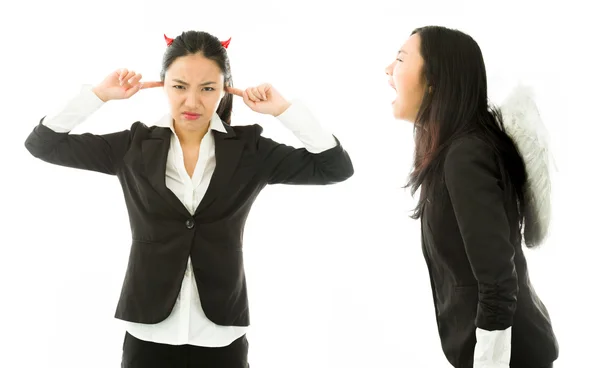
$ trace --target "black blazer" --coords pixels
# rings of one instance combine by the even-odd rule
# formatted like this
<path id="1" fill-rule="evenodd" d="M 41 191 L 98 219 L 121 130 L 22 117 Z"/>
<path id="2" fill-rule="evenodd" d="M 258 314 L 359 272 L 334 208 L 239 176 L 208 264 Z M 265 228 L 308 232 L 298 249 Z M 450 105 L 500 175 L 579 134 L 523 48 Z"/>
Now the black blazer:
<path id="1" fill-rule="evenodd" d="M 25 146 L 33 156 L 52 164 L 116 175 L 121 183 L 129 216 L 132 235 L 130 257 L 115 317 L 127 321 L 150 324 L 158 323 L 168 317 L 176 301 L 190 255 L 204 310 L 208 318 L 219 325 L 248 326 L 249 322 L 247 293 L 242 250 L 244 224 L 252 205 L 260 191 L 268 184 L 304 184 L 323 185 L 341 182 L 353 176 L 353 166 L 349 156 L 336 139 L 338 146 L 318 154 L 311 154 L 305 148 L 297 149 L 261 136 L 262 128 L 258 125 L 226 127 L 227 133 L 213 131 L 215 143 L 216 168 L 206 193 L 194 215 L 190 214 L 174 194 L 166 187 L 165 178 L 166 163 L 172 131 L 168 128 L 147 126 L 139 122 L 134 123 L 129 130 L 103 135 L 57 133 L 39 123 L 26 140 Z"/>
<path id="2" fill-rule="evenodd" d="M 426 203 L 421 221 L 422 227 L 422 247 L 430 275 L 438 327 L 444 353 L 451 364 L 458 368 L 472 368 L 476 327 L 488 330 L 501 330 L 512 326 L 511 367 L 542 367 L 548 365 L 558 357 L 558 346 L 546 308 L 535 292 L 529 280 L 526 260 L 522 248 L 518 217 L 516 193 L 509 188 L 507 175 L 492 147 L 473 135 L 459 139 L 451 144 L 445 156 L 443 188 L 437 196 Z"/>

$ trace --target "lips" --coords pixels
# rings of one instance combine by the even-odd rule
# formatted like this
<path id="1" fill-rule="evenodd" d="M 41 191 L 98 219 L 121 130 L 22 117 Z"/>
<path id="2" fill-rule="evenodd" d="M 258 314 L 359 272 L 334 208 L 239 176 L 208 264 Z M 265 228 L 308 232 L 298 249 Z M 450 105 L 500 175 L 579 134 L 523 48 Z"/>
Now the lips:
<path id="1" fill-rule="evenodd" d="M 200 116 L 200 114 L 193 113 L 189 112 L 185 112 L 181 115 L 187 120 L 195 120 L 199 118 Z"/>

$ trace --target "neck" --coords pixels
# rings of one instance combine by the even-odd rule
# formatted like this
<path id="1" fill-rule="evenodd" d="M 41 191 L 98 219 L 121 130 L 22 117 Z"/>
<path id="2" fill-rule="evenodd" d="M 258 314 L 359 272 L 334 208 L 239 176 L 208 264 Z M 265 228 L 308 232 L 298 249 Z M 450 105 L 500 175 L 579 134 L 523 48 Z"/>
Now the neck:
<path id="1" fill-rule="evenodd" d="M 177 123 L 177 121 L 174 121 L 174 130 L 181 144 L 186 146 L 195 145 L 199 145 L 204 137 L 207 133 L 209 129 L 210 121 L 203 124 L 199 127 L 195 128 L 191 130 L 181 126 L 182 124 Z"/>

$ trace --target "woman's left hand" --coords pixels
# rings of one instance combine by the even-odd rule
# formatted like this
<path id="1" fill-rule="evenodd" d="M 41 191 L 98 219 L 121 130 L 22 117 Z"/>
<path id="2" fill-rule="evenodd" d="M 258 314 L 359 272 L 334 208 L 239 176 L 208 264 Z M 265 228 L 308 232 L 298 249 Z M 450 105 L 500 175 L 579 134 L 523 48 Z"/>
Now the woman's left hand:
<path id="1" fill-rule="evenodd" d="M 266 83 L 255 87 L 248 88 L 245 90 L 229 87 L 225 87 L 225 91 L 232 94 L 242 97 L 246 105 L 254 111 L 259 113 L 272 115 L 276 117 L 284 112 L 291 104 L 274 88 L 270 84 Z"/>

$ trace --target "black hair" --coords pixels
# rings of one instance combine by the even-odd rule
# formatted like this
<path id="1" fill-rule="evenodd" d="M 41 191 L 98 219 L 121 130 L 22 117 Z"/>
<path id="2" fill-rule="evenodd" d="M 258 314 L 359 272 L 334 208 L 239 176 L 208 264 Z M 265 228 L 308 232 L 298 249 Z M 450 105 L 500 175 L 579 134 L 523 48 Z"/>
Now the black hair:
<path id="1" fill-rule="evenodd" d="M 413 195 L 421 188 L 420 199 L 411 217 L 418 220 L 421 216 L 424 206 L 428 198 L 434 198 L 443 182 L 443 165 L 444 155 L 451 143 L 462 136 L 474 134 L 486 141 L 494 150 L 500 159 L 502 169 L 508 174 L 509 184 L 516 194 L 519 213 L 519 227 L 523 226 L 526 173 L 524 162 L 511 138 L 506 134 L 500 110 L 488 101 L 487 77 L 483 56 L 479 46 L 472 37 L 460 31 L 438 26 L 426 26 L 414 30 L 411 35 L 418 34 L 420 38 L 420 52 L 424 61 L 423 74 L 426 84 L 423 99 L 414 124 L 415 148 L 413 167 L 407 186 Z"/>

